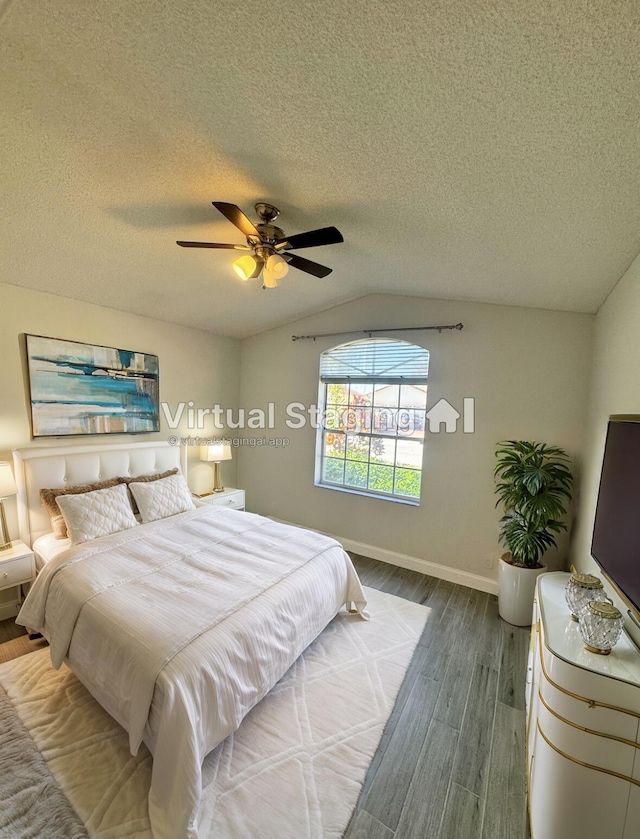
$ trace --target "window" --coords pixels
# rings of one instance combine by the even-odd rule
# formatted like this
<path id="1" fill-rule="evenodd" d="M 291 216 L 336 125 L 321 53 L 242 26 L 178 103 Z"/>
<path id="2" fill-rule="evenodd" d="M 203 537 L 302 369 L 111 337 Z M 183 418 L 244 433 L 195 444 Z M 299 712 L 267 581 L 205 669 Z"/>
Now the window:
<path id="1" fill-rule="evenodd" d="M 316 485 L 419 504 L 426 413 L 429 352 L 425 349 L 403 341 L 388 339 L 365 339 L 337 346 L 322 353 L 320 367 L 320 404 L 324 420 L 318 431 Z"/>

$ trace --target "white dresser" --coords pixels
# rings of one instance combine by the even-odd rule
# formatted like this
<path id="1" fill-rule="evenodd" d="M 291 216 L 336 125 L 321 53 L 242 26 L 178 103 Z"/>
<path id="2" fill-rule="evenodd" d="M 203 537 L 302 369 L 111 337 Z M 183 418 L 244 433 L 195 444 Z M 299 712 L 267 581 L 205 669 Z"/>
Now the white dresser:
<path id="1" fill-rule="evenodd" d="M 539 577 L 534 609 L 527 681 L 527 760 L 530 816 L 532 839 L 638 839 L 640 835 L 640 653 L 625 633 L 609 656 L 593 654 L 584 649 L 577 622 L 572 622 L 563 591 L 570 574 L 555 572 Z"/>

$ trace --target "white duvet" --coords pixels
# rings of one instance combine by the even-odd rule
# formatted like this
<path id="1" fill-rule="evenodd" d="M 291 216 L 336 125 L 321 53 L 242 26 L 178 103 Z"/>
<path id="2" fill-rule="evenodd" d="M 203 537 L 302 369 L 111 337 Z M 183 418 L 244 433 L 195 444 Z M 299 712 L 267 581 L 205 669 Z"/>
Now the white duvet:
<path id="1" fill-rule="evenodd" d="M 48 563 L 29 593 L 17 621 L 42 632 L 50 641 L 52 662 L 57 668 L 65 658 L 99 703 L 127 730 L 134 755 L 144 738 L 154 756 L 149 809 L 154 839 L 180 839 L 198 836 L 194 820 L 201 793 L 201 765 L 205 755 L 240 725 L 242 718 L 271 688 L 344 604 L 352 602 L 364 617 L 365 598 L 350 559 L 334 539 L 251 514 L 207 506 L 71 548 Z"/>

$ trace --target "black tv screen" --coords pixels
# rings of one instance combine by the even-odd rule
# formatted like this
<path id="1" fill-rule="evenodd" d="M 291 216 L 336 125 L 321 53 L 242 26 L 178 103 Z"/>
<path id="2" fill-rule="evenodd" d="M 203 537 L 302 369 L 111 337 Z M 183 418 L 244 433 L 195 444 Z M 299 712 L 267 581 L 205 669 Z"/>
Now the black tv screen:
<path id="1" fill-rule="evenodd" d="M 591 550 L 592 556 L 633 607 L 640 614 L 640 416 L 636 421 L 612 418 L 609 422 L 604 455 Z"/>

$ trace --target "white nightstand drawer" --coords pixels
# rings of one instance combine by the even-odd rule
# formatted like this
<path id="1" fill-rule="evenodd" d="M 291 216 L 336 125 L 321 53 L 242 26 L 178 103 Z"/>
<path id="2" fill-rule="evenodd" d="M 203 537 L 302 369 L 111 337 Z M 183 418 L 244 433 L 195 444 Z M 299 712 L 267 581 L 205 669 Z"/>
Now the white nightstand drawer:
<path id="1" fill-rule="evenodd" d="M 235 508 L 244 508 L 244 496 L 240 493 L 236 493 L 235 495 L 228 497 L 212 502 L 218 506 L 225 506 Z"/>
<path id="2" fill-rule="evenodd" d="M 0 561 L 0 589 L 19 585 L 19 584 L 32 581 L 33 575 L 33 555 L 29 555 L 17 559 L 6 561 Z"/>
<path id="3" fill-rule="evenodd" d="M 244 510 L 245 506 L 245 494 L 244 490 L 225 488 L 224 492 L 216 493 L 202 497 L 198 500 L 205 503 L 216 506 L 228 507 L 234 509 Z"/>

